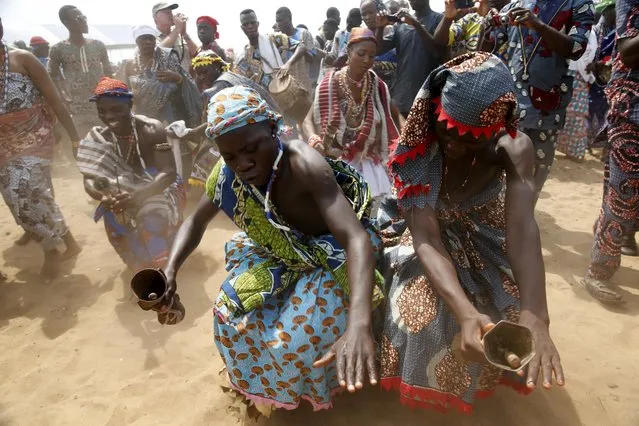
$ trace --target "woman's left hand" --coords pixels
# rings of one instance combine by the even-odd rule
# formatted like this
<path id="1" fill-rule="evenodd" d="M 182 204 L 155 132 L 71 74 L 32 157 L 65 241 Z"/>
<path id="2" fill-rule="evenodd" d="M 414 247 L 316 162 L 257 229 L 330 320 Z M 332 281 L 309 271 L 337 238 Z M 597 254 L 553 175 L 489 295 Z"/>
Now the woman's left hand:
<path id="1" fill-rule="evenodd" d="M 374 386 L 378 383 L 375 361 L 375 353 L 372 333 L 370 326 L 362 327 L 348 325 L 345 334 L 335 343 L 326 355 L 313 364 L 313 368 L 327 367 L 334 359 L 336 362 L 338 381 L 341 387 L 346 388 L 352 393 L 363 388 L 366 374 L 368 370 L 369 383 Z"/>
<path id="2" fill-rule="evenodd" d="M 160 82 L 165 83 L 178 83 L 182 80 L 181 79 L 180 75 L 176 72 L 172 71 L 158 71 L 157 73 L 157 77 Z"/>
<path id="3" fill-rule="evenodd" d="M 529 312 L 525 311 L 521 313 L 519 324 L 524 326 L 531 330 L 535 344 L 536 355 L 528 365 L 527 385 L 529 389 L 534 389 L 537 383 L 539 374 L 542 374 L 544 388 L 549 389 L 552 387 L 552 377 L 554 372 L 556 383 L 560 386 L 564 386 L 564 375 L 560 360 L 560 356 L 550 336 L 548 324 L 538 317 Z"/>

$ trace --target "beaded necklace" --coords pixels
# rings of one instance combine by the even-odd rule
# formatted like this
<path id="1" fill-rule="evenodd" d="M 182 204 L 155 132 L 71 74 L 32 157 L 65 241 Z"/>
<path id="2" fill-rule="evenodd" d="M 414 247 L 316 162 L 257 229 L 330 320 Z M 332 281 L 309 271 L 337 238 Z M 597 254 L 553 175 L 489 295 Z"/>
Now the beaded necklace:
<path id="1" fill-rule="evenodd" d="M 346 97 L 347 105 L 347 110 L 345 116 L 347 125 L 354 130 L 359 130 L 363 124 L 363 112 L 365 111 L 366 101 L 371 90 L 370 79 L 369 73 L 366 73 L 362 80 L 363 81 L 362 88 L 360 95 L 360 103 L 356 102 L 349 85 L 347 84 L 347 80 L 349 77 L 346 69 L 344 69 L 338 79 L 339 86 Z"/>
<path id="2" fill-rule="evenodd" d="M 142 157 L 139 147 L 139 138 L 135 122 L 135 118 L 133 114 L 131 114 L 131 125 L 132 131 L 130 135 L 126 136 L 118 136 L 112 133 L 115 139 L 115 144 L 118 156 L 125 160 L 125 164 L 129 164 L 132 158 L 134 150 L 135 149 L 143 169 L 146 173 L 146 165 Z M 123 155 L 118 139 L 126 139 L 129 143 L 126 155 L 127 156 Z"/>
<path id="3" fill-rule="evenodd" d="M 7 45 L 0 40 L 0 85 L 0 114 L 5 114 L 7 109 L 8 98 L 9 58 L 9 50 Z"/>
<path id="4" fill-rule="evenodd" d="M 302 235 L 297 231 L 293 230 L 289 227 L 278 223 L 274 220 L 273 215 L 270 204 L 272 190 L 279 168 L 284 152 L 281 140 L 277 137 L 277 143 L 278 153 L 275 161 L 273 165 L 272 172 L 269 180 L 267 186 L 266 194 L 264 200 L 264 210 L 268 221 L 276 228 L 287 232 L 291 232 L 297 235 Z"/>

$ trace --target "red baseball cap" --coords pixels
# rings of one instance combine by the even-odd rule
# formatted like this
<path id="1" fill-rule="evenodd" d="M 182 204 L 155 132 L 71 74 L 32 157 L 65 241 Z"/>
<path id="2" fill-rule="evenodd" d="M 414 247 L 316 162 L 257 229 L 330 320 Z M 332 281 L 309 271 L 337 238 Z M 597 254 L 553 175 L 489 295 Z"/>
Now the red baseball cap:
<path id="1" fill-rule="evenodd" d="M 33 46 L 41 45 L 45 45 L 49 44 L 43 37 L 39 36 L 35 36 L 30 39 L 30 45 Z"/>

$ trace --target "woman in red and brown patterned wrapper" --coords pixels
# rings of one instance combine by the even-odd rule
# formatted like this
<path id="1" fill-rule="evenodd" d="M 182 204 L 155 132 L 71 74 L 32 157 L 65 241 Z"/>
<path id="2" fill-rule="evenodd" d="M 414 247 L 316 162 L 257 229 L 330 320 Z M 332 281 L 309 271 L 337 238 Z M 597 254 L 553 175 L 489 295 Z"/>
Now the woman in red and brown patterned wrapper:
<path id="1" fill-rule="evenodd" d="M 452 409 L 471 414 L 475 399 L 491 395 L 498 384 L 506 384 L 525 394 L 535 388 L 540 374 L 544 388 L 551 388 L 553 372 L 560 386 L 564 381 L 559 355 L 549 335 L 549 318 L 546 300 L 544 267 L 539 232 L 534 216 L 535 188 L 533 177 L 534 151 L 531 139 L 517 130 L 518 105 L 510 72 L 497 57 L 487 53 L 471 53 L 459 57 L 435 70 L 426 81 L 413 106 L 399 142 L 391 151 L 389 166 L 398 200 L 382 201 L 379 217 L 383 238 L 392 242 L 385 255 L 389 292 L 382 343 L 382 387 L 401 391 L 401 402 L 410 406 L 429 408 L 444 412 Z M 501 319 L 516 322 L 532 330 L 537 352 L 525 374 L 518 375 L 487 365 L 481 340 L 482 335 Z M 453 341 L 459 335 L 461 351 L 453 351 Z"/>
<path id="2" fill-rule="evenodd" d="M 58 275 L 61 259 L 75 257 L 81 250 L 68 228 L 61 212 L 55 201 L 51 179 L 51 169 L 55 140 L 52 117 L 49 112 L 50 107 L 67 131 L 72 142 L 77 146 L 79 137 L 70 115 L 55 86 L 41 62 L 30 52 L 18 49 L 11 49 L 0 41 L 0 191 L 16 222 L 27 232 L 17 241 L 18 245 L 24 245 L 33 239 L 39 241 L 45 253 L 45 261 L 41 276 L 52 279 Z M 57 247 L 66 245 L 65 255 L 59 252 Z M 0 19 L 0 40 L 3 34 L 3 27 Z"/>

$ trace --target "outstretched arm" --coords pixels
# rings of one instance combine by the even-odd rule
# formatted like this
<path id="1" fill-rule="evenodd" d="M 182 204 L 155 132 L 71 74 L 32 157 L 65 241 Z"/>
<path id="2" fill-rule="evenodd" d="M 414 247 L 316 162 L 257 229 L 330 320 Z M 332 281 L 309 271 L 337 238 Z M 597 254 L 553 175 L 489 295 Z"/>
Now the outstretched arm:
<path id="1" fill-rule="evenodd" d="M 440 55 L 445 53 L 447 49 L 447 44 L 444 46 L 440 46 L 429 32 L 427 28 L 406 10 L 402 10 L 396 15 L 401 18 L 404 23 L 411 26 L 415 28 L 416 31 L 419 36 L 423 46 L 427 50 L 434 50 Z"/>
<path id="2" fill-rule="evenodd" d="M 324 158 L 312 148 L 304 145 L 301 172 L 308 177 L 305 183 L 307 189 L 317 204 L 323 218 L 331 233 L 345 249 L 347 261 L 347 272 L 350 285 L 350 305 L 346 332 L 323 358 L 315 363 L 316 368 L 326 366 L 335 358 L 337 365 L 338 379 L 342 387 L 347 387 L 350 393 L 363 387 L 367 369 L 371 385 L 377 384 L 377 376 L 372 331 L 372 298 L 375 273 L 375 260 L 371 243 L 367 234 L 335 179 L 333 171 Z"/>
<path id="3" fill-rule="evenodd" d="M 479 313 L 466 295 L 459 281 L 456 270 L 449 254 L 441 239 L 440 229 L 436 213 L 429 205 L 421 209 L 414 206 L 404 214 L 413 238 L 414 249 L 423 267 L 429 282 L 433 285 L 438 294 L 452 311 L 462 329 L 462 338 L 461 349 L 465 359 L 469 361 L 481 362 L 485 361 L 481 339 L 483 334 L 491 324 L 491 319 L 487 316 Z"/>
<path id="4" fill-rule="evenodd" d="M 284 67 L 289 68 L 300 60 L 304 58 L 307 52 L 306 46 L 303 44 L 299 44 L 296 49 L 295 52 L 292 57 L 288 60 L 284 66 Z"/>
<path id="5" fill-rule="evenodd" d="M 205 194 L 201 199 L 194 214 L 187 218 L 180 228 L 176 236 L 166 267 L 165 273 L 167 277 L 168 285 L 168 297 L 171 298 L 175 293 L 177 289 L 176 277 L 179 270 L 182 265 L 186 260 L 199 245 L 209 222 L 215 217 L 219 210 Z"/>
<path id="6" fill-rule="evenodd" d="M 551 387 L 553 369 L 558 384 L 563 386 L 564 378 L 559 355 L 549 335 L 549 318 L 546 297 L 544 264 L 542 254 L 539 230 L 534 215 L 536 196 L 533 177 L 534 151 L 531 140 L 521 132 L 515 140 L 505 135 L 497 145 L 505 157 L 507 177 L 506 202 L 506 239 L 507 255 L 515 281 L 519 287 L 521 303 L 520 323 L 528 327 L 533 333 L 536 343 L 537 354 L 529 366 L 527 383 L 530 388 L 535 387 L 540 369 L 543 376 L 543 385 L 547 388 Z"/>
<path id="7" fill-rule="evenodd" d="M 43 95 L 66 130 L 72 142 L 74 156 L 76 156 L 80 138 L 74 124 L 69 112 L 51 78 L 42 64 L 31 52 L 21 52 L 21 61 L 24 67 L 38 89 Z"/>

